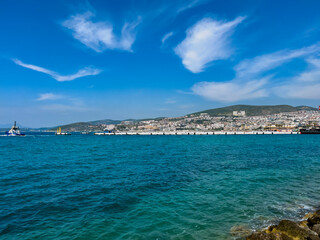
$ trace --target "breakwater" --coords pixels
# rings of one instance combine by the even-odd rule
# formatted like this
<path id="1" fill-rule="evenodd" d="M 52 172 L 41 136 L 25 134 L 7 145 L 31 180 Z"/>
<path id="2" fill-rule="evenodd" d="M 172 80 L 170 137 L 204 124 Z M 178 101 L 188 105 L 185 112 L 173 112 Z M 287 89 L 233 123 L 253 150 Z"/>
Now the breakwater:
<path id="1" fill-rule="evenodd" d="M 286 132 L 281 132 L 261 131 L 220 131 L 212 132 L 214 131 L 207 132 L 203 132 L 197 131 L 199 132 L 193 131 L 177 131 L 157 132 L 141 132 L 135 131 L 137 132 L 111 132 L 113 133 L 107 132 L 97 132 L 93 134 L 96 135 L 282 135 L 297 134 L 301 134 L 298 132 L 294 132 L 290 131 Z"/>

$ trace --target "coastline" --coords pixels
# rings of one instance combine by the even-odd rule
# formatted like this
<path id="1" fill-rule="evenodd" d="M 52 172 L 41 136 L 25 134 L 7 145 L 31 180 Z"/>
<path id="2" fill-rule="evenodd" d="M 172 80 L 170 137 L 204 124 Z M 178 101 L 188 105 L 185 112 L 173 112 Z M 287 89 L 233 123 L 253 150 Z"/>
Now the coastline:
<path id="1" fill-rule="evenodd" d="M 286 131 L 282 132 L 264 131 L 217 131 L 215 132 L 211 131 L 207 132 L 201 131 L 178 131 L 158 132 L 143 132 L 135 131 L 133 132 L 111 132 L 113 133 L 107 132 L 97 132 L 93 134 L 96 135 L 279 135 L 279 134 L 283 135 L 300 134 L 300 132 Z"/>
<path id="2" fill-rule="evenodd" d="M 293 221 L 285 219 L 281 220 L 278 224 L 269 226 L 268 228 L 257 231 L 250 233 L 246 234 L 245 239 L 248 240 L 320 240 L 320 209 L 309 213 L 304 216 L 301 220 L 297 221 Z"/>

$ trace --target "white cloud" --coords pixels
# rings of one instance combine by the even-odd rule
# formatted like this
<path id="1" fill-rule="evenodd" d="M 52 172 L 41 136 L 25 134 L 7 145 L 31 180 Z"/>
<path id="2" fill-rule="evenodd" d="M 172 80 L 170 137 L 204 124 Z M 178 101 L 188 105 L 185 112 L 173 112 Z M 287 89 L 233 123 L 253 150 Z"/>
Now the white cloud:
<path id="1" fill-rule="evenodd" d="M 60 103 L 54 102 L 45 102 L 48 103 L 40 106 L 38 107 L 43 110 L 47 110 L 57 112 L 79 112 L 92 111 L 93 109 L 88 107 L 84 102 L 82 99 L 59 95 L 51 95 L 51 93 L 47 93 L 49 94 L 43 94 L 45 99 L 42 100 L 50 100 L 63 99 L 63 101 L 58 102 Z"/>
<path id="2" fill-rule="evenodd" d="M 287 62 L 291 61 L 292 59 L 304 57 L 315 53 L 320 51 L 320 43 L 308 47 L 292 50 L 284 50 L 269 54 L 258 56 L 254 58 L 241 61 L 238 65 L 235 66 L 235 70 L 237 74 L 237 78 L 246 78 L 258 75 L 265 72 L 280 66 Z"/>
<path id="3" fill-rule="evenodd" d="M 14 63 L 15 63 L 20 66 L 33 70 L 44 73 L 49 75 L 56 80 L 60 82 L 67 81 L 71 81 L 81 77 L 96 75 L 97 75 L 102 72 L 101 71 L 101 70 L 89 67 L 84 68 L 79 70 L 77 73 L 69 75 L 61 75 L 53 71 L 37 66 L 29 64 L 26 64 L 17 59 L 13 59 Z"/>
<path id="4" fill-rule="evenodd" d="M 51 100 L 55 100 L 65 98 L 61 95 L 59 95 L 51 93 L 42 93 L 44 94 L 40 94 L 40 96 L 35 100 L 40 101 Z"/>
<path id="5" fill-rule="evenodd" d="M 320 83 L 312 84 L 307 84 L 295 83 L 290 85 L 290 83 L 288 83 L 281 86 L 280 87 L 274 88 L 274 92 L 280 97 L 285 98 L 308 99 L 320 99 Z"/>
<path id="6" fill-rule="evenodd" d="M 206 0 L 194 0 L 192 1 L 186 5 L 183 6 L 177 9 L 177 13 L 180 13 L 184 11 L 199 5 L 204 3 L 208 1 Z M 184 3 L 187 1 L 183 1 Z"/>
<path id="7" fill-rule="evenodd" d="M 296 77 L 292 79 L 288 79 L 287 81 L 283 83 L 279 86 L 274 88 L 274 92 L 279 96 L 285 98 L 309 99 L 320 99 L 320 59 L 310 58 L 306 60 L 309 64 L 309 68 Z"/>
<path id="8" fill-rule="evenodd" d="M 164 44 L 167 39 L 171 37 L 174 33 L 172 32 L 168 32 L 170 33 L 165 34 L 162 39 L 161 42 L 162 40 L 162 44 Z"/>
<path id="9" fill-rule="evenodd" d="M 308 70 L 300 74 L 296 79 L 297 81 L 304 82 L 313 82 L 320 81 L 320 59 L 312 58 L 306 60 L 308 62 L 310 66 Z"/>
<path id="10" fill-rule="evenodd" d="M 234 20 L 229 22 L 222 21 L 218 21 L 211 18 L 205 18 L 196 23 L 195 25 L 188 29 L 186 33 L 186 37 L 174 50 L 175 52 L 182 60 L 183 65 L 189 70 L 194 73 L 198 73 L 203 71 L 207 64 L 213 61 L 228 58 L 232 54 L 232 50 L 229 46 L 230 36 L 233 32 L 236 26 L 242 22 L 246 17 L 239 17 Z"/>
<path id="11" fill-rule="evenodd" d="M 288 98 L 295 98 L 316 99 L 320 99 L 320 60 L 310 56 L 317 55 L 320 50 L 320 44 L 318 43 L 308 47 L 292 50 L 284 50 L 269 54 L 258 56 L 254 58 L 241 61 L 238 65 L 235 66 L 236 76 L 233 80 L 226 82 L 204 82 L 196 83 L 191 89 L 194 94 L 198 95 L 210 100 L 225 102 L 234 102 L 249 99 L 264 97 L 268 96 L 270 94 L 275 94 L 281 97 Z M 268 71 L 272 70 L 296 58 L 305 58 L 308 57 L 309 69 L 298 76 L 290 79 L 281 84 L 276 87 L 272 86 L 272 82 L 270 81 L 273 77 Z"/>
<path id="12" fill-rule="evenodd" d="M 244 82 L 235 81 L 225 82 L 200 82 L 193 85 L 192 90 L 195 94 L 199 95 L 209 100 L 219 101 L 224 102 L 233 102 L 237 101 L 257 98 L 264 97 L 268 96 L 268 92 L 263 88 L 268 82 L 268 78 L 264 78 L 252 81 Z"/>
<path id="13" fill-rule="evenodd" d="M 101 52 L 107 49 L 118 49 L 128 51 L 132 51 L 131 48 L 136 38 L 135 33 L 135 29 L 140 22 L 140 17 L 136 22 L 130 23 L 125 23 L 122 29 L 120 38 L 116 36 L 113 30 L 113 26 L 107 22 L 93 22 L 89 19 L 94 16 L 92 12 L 85 12 L 87 13 L 74 15 L 67 20 L 62 23 L 62 25 L 72 31 L 73 37 L 83 43 L 83 44 L 97 52 Z"/>

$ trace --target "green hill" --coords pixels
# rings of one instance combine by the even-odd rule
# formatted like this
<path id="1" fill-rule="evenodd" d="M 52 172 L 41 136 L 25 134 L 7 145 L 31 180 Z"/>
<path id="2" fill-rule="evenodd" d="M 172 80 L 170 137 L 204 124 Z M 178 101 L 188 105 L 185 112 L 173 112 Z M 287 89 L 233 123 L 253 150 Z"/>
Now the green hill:
<path id="1" fill-rule="evenodd" d="M 51 130 L 55 130 L 60 127 L 61 127 L 62 131 L 84 131 L 90 128 L 90 126 L 91 126 L 93 125 L 87 122 L 75 122 L 77 123 L 73 123 L 65 125 L 58 126 L 51 129 Z"/>
<path id="2" fill-rule="evenodd" d="M 206 110 L 199 112 L 193 113 L 186 116 L 194 115 L 198 115 L 202 113 L 207 113 L 211 116 L 232 116 L 234 111 L 245 111 L 247 116 L 254 116 L 269 115 L 278 113 L 289 112 L 293 112 L 302 110 L 315 111 L 318 109 L 306 106 L 299 106 L 295 107 L 288 105 L 259 106 L 247 105 L 234 105 L 225 107 Z M 101 120 L 86 122 L 80 122 L 63 125 L 50 129 L 55 130 L 59 127 L 61 127 L 62 131 L 71 131 L 69 132 L 78 131 L 101 131 L 105 128 L 100 124 L 119 124 L 122 122 L 119 120 L 104 119 L 106 120 Z M 136 122 L 148 120 L 160 120 L 165 117 L 160 118 L 140 119 L 139 120 L 135 119 L 129 119 L 124 121 L 131 121 Z"/>
<path id="3" fill-rule="evenodd" d="M 190 114 L 191 115 L 197 115 L 203 113 L 207 113 L 211 116 L 231 116 L 233 113 L 233 111 L 244 111 L 246 112 L 246 116 L 254 116 L 267 115 L 280 113 L 287 112 L 293 112 L 302 110 L 315 111 L 318 109 L 307 106 L 299 106 L 295 107 L 288 105 L 270 105 L 272 106 L 264 105 L 259 106 L 247 105 L 232 105 L 234 106 L 229 106 L 225 107 L 206 110 L 203 111 Z"/>
<path id="4" fill-rule="evenodd" d="M 120 120 L 116 120 L 107 119 L 103 120 L 100 120 L 87 122 L 93 125 L 108 124 L 106 125 L 111 124 L 118 124 L 122 122 Z"/>

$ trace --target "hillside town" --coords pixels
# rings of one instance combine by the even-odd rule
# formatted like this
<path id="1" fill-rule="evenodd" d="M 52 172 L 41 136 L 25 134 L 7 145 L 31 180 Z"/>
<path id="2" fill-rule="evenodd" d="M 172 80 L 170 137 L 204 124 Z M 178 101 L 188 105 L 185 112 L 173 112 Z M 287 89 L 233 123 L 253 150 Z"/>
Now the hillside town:
<path id="1" fill-rule="evenodd" d="M 207 113 L 192 114 L 181 117 L 169 118 L 152 119 L 137 121 L 123 121 L 118 124 L 103 124 L 98 126 L 105 131 L 112 132 L 168 132 L 191 131 L 203 132 L 214 131 L 231 131 L 235 132 L 240 131 L 264 131 L 287 132 L 296 132 L 303 128 L 316 128 L 320 126 L 320 111 L 301 111 L 280 113 L 268 115 L 254 116 L 247 116 L 245 111 L 234 111 L 226 116 L 211 116 Z"/>

